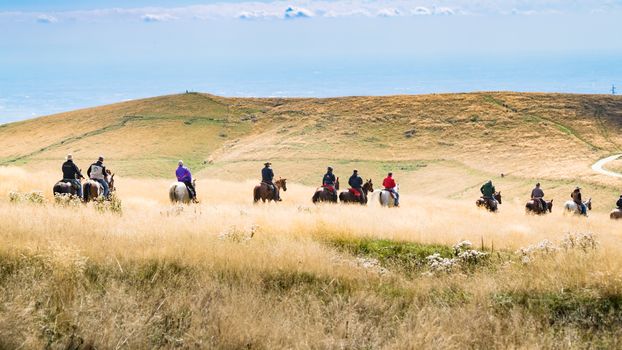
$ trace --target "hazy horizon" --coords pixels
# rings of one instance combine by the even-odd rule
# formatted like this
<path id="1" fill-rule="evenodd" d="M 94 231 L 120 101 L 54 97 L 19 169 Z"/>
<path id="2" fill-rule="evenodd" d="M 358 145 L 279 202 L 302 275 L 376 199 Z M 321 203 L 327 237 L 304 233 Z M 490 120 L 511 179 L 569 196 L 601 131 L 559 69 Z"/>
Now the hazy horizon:
<path id="1" fill-rule="evenodd" d="M 192 90 L 227 96 L 288 97 L 313 97 L 497 91 L 591 93 L 610 93 L 612 84 L 622 85 L 622 42 L 615 31 L 622 18 L 622 1 L 576 1 L 569 4 L 556 1 L 415 1 L 395 0 L 373 1 L 262 1 L 258 2 L 172 1 L 143 0 L 132 2 L 90 0 L 81 2 L 24 0 L 0 3 L 0 103 L 0 123 L 132 99 Z"/>

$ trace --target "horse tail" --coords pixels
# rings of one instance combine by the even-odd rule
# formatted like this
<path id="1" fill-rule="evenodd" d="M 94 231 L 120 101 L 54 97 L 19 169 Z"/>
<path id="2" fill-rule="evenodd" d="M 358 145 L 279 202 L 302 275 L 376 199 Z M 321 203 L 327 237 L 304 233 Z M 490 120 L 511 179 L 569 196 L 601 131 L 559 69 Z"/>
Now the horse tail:
<path id="1" fill-rule="evenodd" d="M 91 185 L 89 181 L 87 181 L 84 185 L 83 191 L 84 201 L 84 202 L 88 202 L 90 200 L 91 192 L 90 194 L 91 186 Z"/>
<path id="2" fill-rule="evenodd" d="M 174 184 L 170 186 L 169 191 L 169 198 L 172 204 L 173 203 L 176 201 L 175 189 L 176 191 L 176 184 Z"/>
<path id="3" fill-rule="evenodd" d="M 317 203 L 317 202 L 319 198 L 319 193 L 321 192 L 317 191 L 316 191 L 313 196 L 312 199 L 312 201 L 314 204 Z"/>

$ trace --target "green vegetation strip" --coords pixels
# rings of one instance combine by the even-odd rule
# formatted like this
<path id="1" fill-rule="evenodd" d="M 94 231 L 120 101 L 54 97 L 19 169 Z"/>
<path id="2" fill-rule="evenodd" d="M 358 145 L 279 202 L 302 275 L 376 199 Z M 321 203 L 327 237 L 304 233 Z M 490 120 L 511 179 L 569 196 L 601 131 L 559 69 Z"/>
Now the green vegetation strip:
<path id="1" fill-rule="evenodd" d="M 453 249 L 445 245 L 429 244 L 423 244 L 412 242 L 395 241 L 386 239 L 360 238 L 354 238 L 334 237 L 329 239 L 325 242 L 343 252 L 349 253 L 355 256 L 367 257 L 377 259 L 384 266 L 388 268 L 395 267 L 407 270 L 419 269 L 427 263 L 426 257 L 438 253 L 443 257 L 449 257 L 453 256 Z"/>

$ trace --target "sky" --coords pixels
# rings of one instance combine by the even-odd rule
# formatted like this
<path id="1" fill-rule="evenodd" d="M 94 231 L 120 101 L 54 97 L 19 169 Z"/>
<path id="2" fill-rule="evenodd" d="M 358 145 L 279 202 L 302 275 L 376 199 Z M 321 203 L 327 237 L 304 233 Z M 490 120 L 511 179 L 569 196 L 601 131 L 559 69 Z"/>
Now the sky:
<path id="1" fill-rule="evenodd" d="M 622 0 L 508 0 L 432 0 L 238 1 L 84 0 L 78 1 L 0 0 L 0 122 L 92 105 L 182 90 L 186 87 L 229 95 L 254 96 L 280 95 L 311 96 L 366 94 L 389 94 L 401 91 L 417 93 L 510 89 L 536 91 L 593 92 L 606 91 L 616 81 L 622 86 L 619 64 L 622 60 Z"/>

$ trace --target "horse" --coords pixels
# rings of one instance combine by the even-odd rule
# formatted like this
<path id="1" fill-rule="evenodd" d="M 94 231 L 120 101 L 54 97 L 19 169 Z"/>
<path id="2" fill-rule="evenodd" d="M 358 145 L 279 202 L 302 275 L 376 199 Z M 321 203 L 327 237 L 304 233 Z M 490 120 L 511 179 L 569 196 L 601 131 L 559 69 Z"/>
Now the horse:
<path id="1" fill-rule="evenodd" d="M 572 200 L 568 200 L 564 205 L 565 213 L 572 213 L 577 215 L 581 215 L 581 210 L 579 206 Z M 590 198 L 587 202 L 583 202 L 583 203 L 587 208 L 587 210 L 592 210 L 592 199 Z"/>
<path id="2" fill-rule="evenodd" d="M 383 207 L 388 207 L 390 208 L 395 207 L 395 198 L 393 198 L 393 194 L 389 191 L 385 189 L 383 189 L 379 191 L 374 193 L 372 197 L 372 200 L 378 200 L 379 204 Z M 399 193 L 399 184 L 395 187 L 395 191 Z"/>
<path id="3" fill-rule="evenodd" d="M 68 195 L 77 196 L 78 192 L 78 188 L 72 183 L 68 182 L 65 182 L 61 180 L 56 183 L 53 187 L 53 193 L 55 196 L 58 195 Z"/>
<path id="4" fill-rule="evenodd" d="M 169 192 L 169 198 L 172 203 L 178 203 L 189 204 L 192 200 L 188 189 L 186 185 L 182 182 L 174 182 L 170 185 Z M 192 179 L 192 184 L 196 190 L 196 179 Z"/>
<path id="5" fill-rule="evenodd" d="M 353 194 L 350 190 L 341 192 L 339 196 L 339 200 L 343 203 L 359 203 L 362 205 L 367 204 L 368 200 L 368 192 L 374 192 L 372 180 L 368 179 L 362 187 L 363 193 L 358 197 Z"/>
<path id="6" fill-rule="evenodd" d="M 553 200 L 549 201 L 545 201 L 546 205 L 545 208 L 541 208 L 541 206 L 539 202 L 539 200 L 535 200 L 531 199 L 533 200 L 528 201 L 525 206 L 526 213 L 531 213 L 539 215 L 547 214 L 545 213 L 550 212 L 552 213 L 553 201 Z"/>
<path id="7" fill-rule="evenodd" d="M 335 192 L 334 193 L 325 187 L 321 187 L 316 190 L 312 198 L 312 201 L 314 204 L 320 202 L 328 202 L 337 203 L 337 192 L 340 188 L 339 177 L 337 177 L 334 188 Z"/>
<path id="8" fill-rule="evenodd" d="M 253 193 L 254 203 L 256 203 L 260 200 L 265 203 L 267 201 L 276 201 L 274 197 L 274 192 L 267 183 L 262 182 L 262 183 L 254 187 Z M 279 193 L 281 189 L 287 192 L 286 179 L 279 178 L 275 183 L 277 193 Z"/>
<path id="9" fill-rule="evenodd" d="M 84 202 L 86 203 L 90 201 L 98 198 L 103 195 L 103 188 L 101 184 L 94 180 L 90 179 L 83 184 L 83 190 Z M 110 193 L 116 191 L 116 187 L 114 185 L 115 182 L 114 177 L 114 173 L 107 169 L 106 171 L 106 175 L 104 179 L 108 184 Z"/>
<path id="10" fill-rule="evenodd" d="M 501 193 L 500 191 L 493 194 L 494 201 L 480 197 L 476 202 L 476 206 L 482 208 L 480 207 L 485 207 L 488 211 L 493 212 L 497 212 L 498 208 L 498 204 L 502 204 L 502 198 Z"/>
<path id="11" fill-rule="evenodd" d="M 622 209 L 618 208 L 616 208 L 610 212 L 610 219 L 615 220 L 622 219 Z"/>

